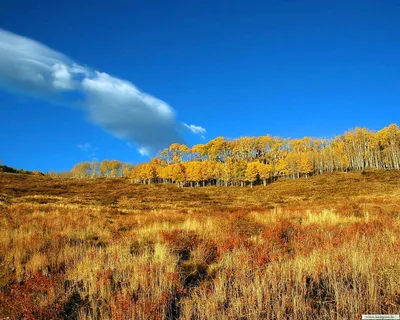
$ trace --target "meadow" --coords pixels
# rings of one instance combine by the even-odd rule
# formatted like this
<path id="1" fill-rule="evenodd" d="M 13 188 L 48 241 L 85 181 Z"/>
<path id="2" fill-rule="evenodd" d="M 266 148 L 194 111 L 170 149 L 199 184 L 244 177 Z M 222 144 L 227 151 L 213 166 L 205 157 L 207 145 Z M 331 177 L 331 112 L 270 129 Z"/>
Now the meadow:
<path id="1" fill-rule="evenodd" d="M 266 186 L 181 188 L 173 184 L 158 184 L 140 185 L 127 178 L 67 178 L 5 173 L 0 174 L 0 319 L 361 319 L 361 314 L 400 314 L 400 171 L 369 170 L 360 172 L 339 172 L 298 179 L 280 179 Z"/>

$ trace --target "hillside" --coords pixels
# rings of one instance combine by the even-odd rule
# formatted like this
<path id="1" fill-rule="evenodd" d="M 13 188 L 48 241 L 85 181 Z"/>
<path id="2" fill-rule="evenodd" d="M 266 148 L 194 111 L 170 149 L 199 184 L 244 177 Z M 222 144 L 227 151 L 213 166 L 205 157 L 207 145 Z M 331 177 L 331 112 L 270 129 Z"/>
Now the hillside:
<path id="1" fill-rule="evenodd" d="M 400 171 L 370 170 L 365 172 L 329 173 L 308 178 L 296 179 L 280 179 L 266 186 L 257 186 L 252 189 L 238 187 L 220 188 L 216 187 L 198 188 L 179 188 L 175 185 L 140 185 L 132 183 L 132 179 L 118 178 L 74 179 L 29 175 L 10 174 L 4 173 L 0 175 L 0 193 L 10 201 L 18 201 L 25 197 L 34 196 L 37 200 L 46 203 L 46 198 L 59 197 L 59 201 L 72 201 L 83 204 L 92 203 L 99 205 L 110 205 L 117 206 L 121 199 L 131 198 L 140 200 L 135 204 L 136 208 L 150 203 L 152 208 L 164 207 L 168 204 L 173 205 L 179 204 L 183 207 L 206 206 L 214 206 L 218 208 L 227 208 L 235 206 L 243 207 L 253 205 L 261 208 L 266 205 L 277 204 L 296 204 L 300 202 L 323 203 L 346 201 L 364 201 L 368 202 L 387 199 L 393 201 L 400 200 Z M 56 200 L 47 200 L 51 202 Z"/>
<path id="2" fill-rule="evenodd" d="M 0 288 L 0 317 L 8 318 L 63 319 L 323 319 L 357 319 L 361 313 L 400 313 L 400 262 L 397 258 L 400 254 L 400 171 L 377 171 L 334 173 L 299 179 L 280 179 L 266 186 L 244 187 L 228 187 L 178 188 L 176 184 L 134 184 L 128 178 L 108 178 L 78 179 L 4 173 L 0 173 Z"/>

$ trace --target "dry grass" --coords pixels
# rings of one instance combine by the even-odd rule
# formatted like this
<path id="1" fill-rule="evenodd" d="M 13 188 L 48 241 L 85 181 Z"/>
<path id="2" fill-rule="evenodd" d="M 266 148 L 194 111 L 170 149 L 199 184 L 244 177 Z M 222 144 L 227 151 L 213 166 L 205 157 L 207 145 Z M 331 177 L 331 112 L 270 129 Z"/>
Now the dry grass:
<path id="1" fill-rule="evenodd" d="M 365 173 L 338 173 L 306 179 L 278 181 L 266 187 L 244 188 L 229 187 L 179 188 L 173 185 L 134 185 L 123 179 L 59 179 L 47 177 L 4 174 L 0 175 L 0 318 L 21 319 L 306 319 L 358 319 L 362 313 L 400 313 L 400 253 L 400 172 L 370 171 Z"/>

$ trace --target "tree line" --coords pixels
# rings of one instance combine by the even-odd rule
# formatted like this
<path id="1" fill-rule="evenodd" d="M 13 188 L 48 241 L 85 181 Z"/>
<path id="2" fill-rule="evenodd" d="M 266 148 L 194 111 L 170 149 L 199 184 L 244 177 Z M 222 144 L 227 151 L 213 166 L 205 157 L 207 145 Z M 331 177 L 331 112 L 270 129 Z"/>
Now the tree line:
<path id="1" fill-rule="evenodd" d="M 363 170 L 371 168 L 378 169 L 400 169 L 400 129 L 396 124 L 392 124 L 376 132 L 363 128 L 357 128 L 331 139 L 305 137 L 300 139 L 291 139 L 271 136 L 245 137 L 229 140 L 222 137 L 218 137 L 204 144 L 195 145 L 191 148 L 183 144 L 175 143 L 162 150 L 152 159 L 148 162 L 135 165 L 114 160 L 83 162 L 76 164 L 69 173 L 64 175 L 75 177 L 125 177 L 132 178 L 133 182 L 146 184 L 155 183 L 174 183 L 180 186 L 239 186 L 259 184 L 266 184 L 280 178 L 296 178 L 305 177 L 326 172 Z"/>
<path id="2" fill-rule="evenodd" d="M 45 175 L 44 174 L 36 170 L 35 171 L 31 171 L 22 169 L 16 169 L 16 168 L 1 164 L 1 161 L 0 163 L 0 174 L 1 172 L 8 173 L 25 174 L 41 175 Z"/>

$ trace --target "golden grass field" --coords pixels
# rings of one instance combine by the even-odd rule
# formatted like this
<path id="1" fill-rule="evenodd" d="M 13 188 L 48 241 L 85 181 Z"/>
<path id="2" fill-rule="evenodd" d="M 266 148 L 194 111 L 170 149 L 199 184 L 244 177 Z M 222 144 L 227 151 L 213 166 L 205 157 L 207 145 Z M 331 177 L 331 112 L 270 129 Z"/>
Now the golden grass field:
<path id="1" fill-rule="evenodd" d="M 361 319 L 361 314 L 385 313 L 393 314 L 400 313 L 400 171 L 368 171 L 363 172 L 325 174 L 307 179 L 281 180 L 268 185 L 251 188 L 229 187 L 180 188 L 174 185 L 136 185 L 123 178 L 69 179 L 0 173 L 0 319 L 287 319 Z"/>

